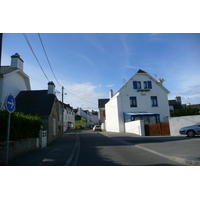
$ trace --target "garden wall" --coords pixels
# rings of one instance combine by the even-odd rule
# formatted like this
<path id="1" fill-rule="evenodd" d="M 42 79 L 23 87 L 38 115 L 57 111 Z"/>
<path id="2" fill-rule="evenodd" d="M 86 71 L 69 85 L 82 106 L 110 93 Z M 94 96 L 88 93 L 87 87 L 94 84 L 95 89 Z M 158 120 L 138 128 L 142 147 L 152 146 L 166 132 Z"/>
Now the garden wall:
<path id="1" fill-rule="evenodd" d="M 28 139 L 22 139 L 15 141 L 10 141 L 9 144 L 9 152 L 8 150 L 9 155 L 8 156 L 8 160 L 9 160 L 20 154 L 28 151 L 34 149 L 39 148 L 41 146 L 39 138 L 30 138 Z M 2 143 L 0 143 L 0 165 L 4 165 L 5 164 L 6 146 L 6 142 Z M 8 163 L 9 165 L 9 162 Z"/>
<path id="2" fill-rule="evenodd" d="M 170 130 L 170 134 L 171 136 L 175 136 L 180 135 L 179 132 L 179 130 L 183 127 L 187 126 L 194 125 L 200 122 L 200 115 L 191 115 L 193 116 L 188 116 L 174 117 L 170 117 L 169 120 Z"/>

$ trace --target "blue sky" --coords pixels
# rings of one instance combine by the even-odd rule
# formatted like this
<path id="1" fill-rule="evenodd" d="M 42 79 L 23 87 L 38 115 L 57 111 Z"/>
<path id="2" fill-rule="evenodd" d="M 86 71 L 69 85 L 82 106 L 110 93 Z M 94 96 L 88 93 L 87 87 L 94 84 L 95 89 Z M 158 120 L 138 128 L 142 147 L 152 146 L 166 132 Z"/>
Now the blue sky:
<path id="1" fill-rule="evenodd" d="M 98 98 L 108 98 L 110 89 L 113 89 L 115 93 L 124 84 L 124 80 L 128 81 L 140 68 L 155 78 L 165 78 L 164 86 L 170 91 L 169 99 L 173 99 L 178 95 L 182 97 L 182 103 L 200 104 L 200 82 L 199 78 L 200 70 L 200 34 L 196 33 L 162 33 L 158 34 L 146 33 L 89 33 L 52 33 L 40 34 L 48 57 L 57 79 L 60 84 L 58 84 L 53 75 L 46 58 L 37 33 L 32 34 L 25 33 L 30 42 L 35 53 L 49 80 L 55 83 L 57 92 L 61 92 L 61 85 L 64 86 L 66 94 L 64 98 L 65 103 L 69 103 L 74 107 L 81 107 L 85 109 L 93 109 L 98 110 Z M 5 33 L 3 36 L 2 65 L 10 65 L 10 56 L 18 52 L 24 61 L 24 70 L 30 78 L 32 89 L 46 89 L 48 81 L 44 75 L 30 49 L 22 33 Z M 57 93 L 58 98 L 61 99 L 61 93 Z"/>

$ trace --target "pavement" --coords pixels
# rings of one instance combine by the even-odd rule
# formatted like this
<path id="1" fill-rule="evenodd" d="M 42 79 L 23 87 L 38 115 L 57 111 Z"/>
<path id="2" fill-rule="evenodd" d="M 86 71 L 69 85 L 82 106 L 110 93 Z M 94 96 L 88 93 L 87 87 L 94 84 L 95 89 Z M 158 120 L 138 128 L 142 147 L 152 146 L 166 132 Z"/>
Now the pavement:
<path id="1" fill-rule="evenodd" d="M 77 144 L 77 135 L 75 130 L 73 130 L 58 136 L 50 145 L 44 148 L 40 148 L 32 150 L 17 156 L 14 158 L 8 161 L 8 166 L 66 166 L 70 165 L 71 162 L 75 153 L 76 148 Z"/>
<path id="2" fill-rule="evenodd" d="M 139 136 L 135 134 L 129 133 L 120 133 L 106 132 L 102 131 L 97 133 L 121 142 L 127 145 L 134 145 L 137 147 L 156 154 L 181 163 L 188 165 L 200 166 L 200 137 L 189 138 L 184 136 Z M 20 155 L 8 161 L 8 166 L 67 166 L 74 165 L 72 161 L 77 159 L 77 153 L 80 149 L 79 138 L 78 133 L 81 131 L 77 130 L 70 130 L 65 133 L 60 135 L 48 146 L 44 148 L 40 149 L 35 149 Z M 92 132 L 91 130 L 88 131 Z"/>

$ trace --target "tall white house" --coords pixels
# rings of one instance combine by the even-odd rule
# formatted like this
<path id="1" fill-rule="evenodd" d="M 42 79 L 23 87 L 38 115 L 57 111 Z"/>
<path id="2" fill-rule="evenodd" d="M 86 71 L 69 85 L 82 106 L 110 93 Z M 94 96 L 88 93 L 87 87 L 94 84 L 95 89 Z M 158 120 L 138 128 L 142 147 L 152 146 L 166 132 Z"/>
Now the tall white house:
<path id="1" fill-rule="evenodd" d="M 156 80 L 150 75 L 146 72 L 142 70 L 138 70 L 138 72 L 134 75 L 124 84 L 122 88 L 113 95 L 112 90 L 110 94 L 110 100 L 105 104 L 106 122 L 105 120 L 106 126 L 106 131 L 117 132 L 125 132 L 125 123 L 132 121 L 143 120 L 145 124 L 157 123 L 162 122 L 168 122 L 168 118 L 170 115 L 169 111 L 168 98 L 169 91 L 164 87 L 161 80 Z"/>
<path id="2" fill-rule="evenodd" d="M 29 77 L 28 75 L 24 73 L 23 69 L 23 65 L 24 61 L 20 58 L 20 55 L 16 53 L 16 54 L 11 56 L 11 65 L 9 66 L 0 66 L 0 109 L 4 109 L 4 105 L 5 99 L 7 95 L 12 94 L 15 98 L 21 90 L 29 90 L 31 89 Z"/>

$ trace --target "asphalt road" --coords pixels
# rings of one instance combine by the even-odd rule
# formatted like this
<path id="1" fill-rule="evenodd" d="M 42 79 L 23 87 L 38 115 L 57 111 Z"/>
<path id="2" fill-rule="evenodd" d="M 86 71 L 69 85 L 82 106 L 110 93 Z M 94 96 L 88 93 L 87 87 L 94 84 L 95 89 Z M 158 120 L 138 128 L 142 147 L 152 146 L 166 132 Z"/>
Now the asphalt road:
<path id="1" fill-rule="evenodd" d="M 74 158 L 72 165 L 81 166 L 180 166 L 184 165 L 177 162 L 151 152 L 144 149 L 140 148 L 133 144 L 110 138 L 98 133 L 94 133 L 86 130 L 78 133 L 79 141 L 78 149 Z"/>

